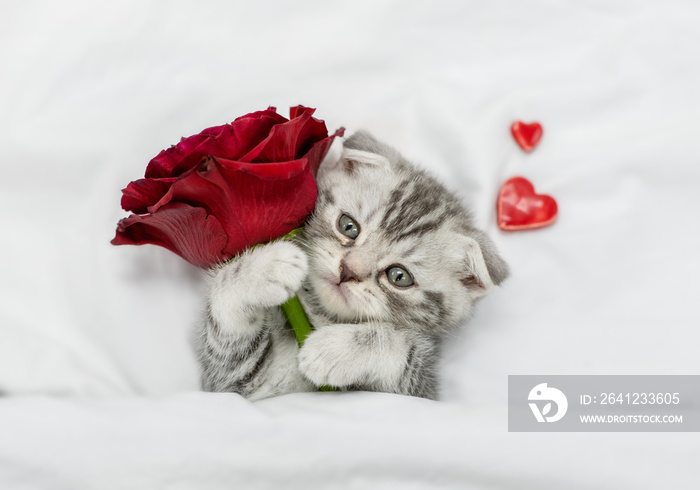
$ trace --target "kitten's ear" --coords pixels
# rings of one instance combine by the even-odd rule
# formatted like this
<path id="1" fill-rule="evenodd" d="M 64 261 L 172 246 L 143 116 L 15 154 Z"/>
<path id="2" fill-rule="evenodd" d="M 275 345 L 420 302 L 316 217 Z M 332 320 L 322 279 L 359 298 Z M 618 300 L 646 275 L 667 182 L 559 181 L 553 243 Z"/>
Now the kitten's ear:
<path id="1" fill-rule="evenodd" d="M 387 171 L 391 169 L 391 164 L 385 157 L 378 154 L 360 150 L 352 149 L 344 149 L 341 154 L 341 157 L 339 161 L 339 167 L 349 174 L 354 174 L 363 168 L 372 169 L 378 169 Z"/>
<path id="2" fill-rule="evenodd" d="M 465 258 L 464 264 L 465 268 L 461 280 L 462 284 L 470 290 L 477 296 L 485 295 L 494 285 L 498 285 L 509 276 L 509 269 L 506 263 L 500 256 L 493 242 L 482 232 L 475 230 L 468 236 L 460 236 L 460 242 Z"/>
<path id="3" fill-rule="evenodd" d="M 361 130 L 354 133 L 343 142 L 344 151 L 353 150 L 357 150 L 382 156 L 387 160 L 389 164 L 401 164 L 403 159 L 399 152 L 394 148 L 386 144 L 379 141 L 366 131 Z"/>
<path id="4" fill-rule="evenodd" d="M 354 133 L 344 141 L 343 146 L 346 149 L 360 150 L 378 154 L 382 154 L 382 150 L 385 145 L 384 145 L 374 138 L 371 134 L 363 130 L 361 130 Z"/>
<path id="5" fill-rule="evenodd" d="M 471 235 L 479 244 L 490 277 L 494 284 L 498 286 L 506 279 L 510 276 L 510 270 L 508 265 L 500 255 L 496 246 L 488 236 L 483 232 L 479 230 L 475 230 Z"/>

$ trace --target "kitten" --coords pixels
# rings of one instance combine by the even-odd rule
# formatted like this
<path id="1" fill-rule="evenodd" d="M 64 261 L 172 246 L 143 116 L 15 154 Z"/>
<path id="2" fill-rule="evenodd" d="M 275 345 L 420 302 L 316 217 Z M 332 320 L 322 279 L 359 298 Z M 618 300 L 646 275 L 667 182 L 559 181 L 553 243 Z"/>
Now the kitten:
<path id="1" fill-rule="evenodd" d="M 473 226 L 472 219 L 459 200 L 432 177 L 415 168 L 394 149 L 378 142 L 366 132 L 358 132 L 345 141 L 342 156 L 335 164 L 321 166 L 317 179 L 318 191 L 317 206 L 298 242 L 280 241 L 256 248 L 212 272 L 208 286 L 206 315 L 198 333 L 198 356 L 202 366 L 202 384 L 206 391 L 235 392 L 254 400 L 292 392 L 315 391 L 323 384 L 348 389 L 391 392 L 434 399 L 437 395 L 436 367 L 440 341 L 449 330 L 471 312 L 476 301 L 509 276 L 508 268 L 487 236 Z M 315 329 L 300 349 L 278 306 L 296 293 Z"/>

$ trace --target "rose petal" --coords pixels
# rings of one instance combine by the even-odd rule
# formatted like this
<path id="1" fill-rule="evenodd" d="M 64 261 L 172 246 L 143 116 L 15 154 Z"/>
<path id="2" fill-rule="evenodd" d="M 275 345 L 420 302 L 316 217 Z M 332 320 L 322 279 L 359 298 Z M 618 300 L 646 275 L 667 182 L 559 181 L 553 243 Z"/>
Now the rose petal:
<path id="1" fill-rule="evenodd" d="M 194 169 L 183 176 L 174 183 L 160 202 L 149 208 L 149 212 L 155 213 L 172 201 L 205 208 L 208 214 L 216 216 L 227 234 L 229 239 L 225 252 L 231 254 L 237 254 L 249 247 L 282 236 L 300 225 L 313 210 L 316 198 L 316 185 L 307 160 L 301 159 L 296 161 L 265 164 L 255 164 L 211 158 L 198 169 Z"/>
<path id="2" fill-rule="evenodd" d="M 310 150 L 314 143 L 327 137 L 328 133 L 325 123 L 312 117 L 309 112 L 305 112 L 288 122 L 274 126 L 267 137 L 252 150 L 236 160 L 248 162 L 264 162 L 287 161 L 297 159 L 301 157 Z"/>
<path id="3" fill-rule="evenodd" d="M 298 106 L 290 108 L 290 119 L 293 119 L 300 116 L 304 113 L 309 113 L 307 114 L 312 115 L 315 113 L 316 109 L 303 106 L 304 105 L 298 105 Z"/>
<path id="4" fill-rule="evenodd" d="M 254 113 L 255 117 L 244 116 L 236 119 L 229 127 L 226 132 L 217 138 L 215 143 L 209 149 L 208 155 L 235 160 L 237 160 L 249 152 L 261 142 L 267 138 L 273 128 L 279 125 L 285 124 L 288 120 L 275 112 L 265 111 L 259 113 Z"/>
<path id="5" fill-rule="evenodd" d="M 123 195 L 121 201 L 121 205 L 123 209 L 138 214 L 143 214 L 147 212 L 147 208 L 157 203 L 164 195 L 168 190 L 176 178 L 164 178 L 162 179 L 140 179 L 129 183 L 127 187 L 122 190 Z"/>
<path id="6" fill-rule="evenodd" d="M 145 175 L 146 178 L 162 178 L 174 176 L 173 169 L 181 163 L 186 158 L 203 142 L 220 133 L 224 126 L 216 126 L 207 128 L 198 134 L 182 139 L 179 143 L 167 149 L 163 150 L 148 163 Z"/>
<path id="7" fill-rule="evenodd" d="M 195 166 L 206 156 L 216 156 L 233 159 L 237 159 L 247 153 L 267 137 L 274 126 L 287 122 L 286 118 L 269 109 L 268 110 L 255 112 L 238 118 L 230 124 L 205 129 L 202 133 L 184 139 L 175 146 L 163 151 L 149 163 L 146 172 L 146 178 L 155 178 L 173 176 L 178 176 Z"/>
<path id="8" fill-rule="evenodd" d="M 273 118 L 278 119 L 280 123 L 287 121 L 287 118 L 277 113 L 277 109 L 273 106 L 269 106 L 266 110 L 260 111 L 256 111 L 239 117 L 234 120 L 233 124 L 237 121 L 243 119 L 254 118 L 269 117 Z"/>
<path id="9" fill-rule="evenodd" d="M 172 203 L 160 208 L 157 212 L 147 216 L 132 215 L 121 220 L 118 225 L 116 237 L 110 242 L 114 245 L 133 244 L 131 245 L 152 244 L 159 245 L 179 255 L 194 265 L 201 267 L 207 267 L 232 257 L 223 252 L 228 241 L 225 231 L 215 216 L 208 216 L 205 209 L 193 207 L 183 203 Z"/>
<path id="10" fill-rule="evenodd" d="M 263 180 L 275 180 L 288 179 L 308 170 L 308 159 L 304 157 L 300 159 L 286 162 L 252 163 L 212 157 L 217 164 L 229 170 L 238 170 L 255 176 Z M 208 166 L 205 162 L 204 167 Z"/>
<path id="11" fill-rule="evenodd" d="M 229 240 L 226 252 L 235 255 L 255 244 L 263 243 L 282 236 L 302 225 L 306 217 L 312 213 L 315 206 L 317 191 L 314 177 L 308 170 L 308 164 L 304 165 L 304 170 L 292 175 L 277 179 L 265 170 L 282 167 L 274 164 L 264 165 L 260 164 L 253 166 L 258 172 L 252 173 L 233 170 L 223 166 L 214 166 L 208 170 L 209 175 L 219 172 L 224 180 L 229 184 L 226 193 L 230 206 L 226 207 L 223 216 L 222 225 L 231 237 L 229 225 L 234 223 L 241 228 L 246 241 L 239 244 Z M 238 179 L 231 177 L 234 172 Z"/>
<path id="12" fill-rule="evenodd" d="M 319 167 L 330 148 L 335 137 L 342 137 L 346 129 L 341 127 L 333 134 L 315 143 L 309 152 L 304 157 L 308 159 L 310 170 L 315 178 Z"/>

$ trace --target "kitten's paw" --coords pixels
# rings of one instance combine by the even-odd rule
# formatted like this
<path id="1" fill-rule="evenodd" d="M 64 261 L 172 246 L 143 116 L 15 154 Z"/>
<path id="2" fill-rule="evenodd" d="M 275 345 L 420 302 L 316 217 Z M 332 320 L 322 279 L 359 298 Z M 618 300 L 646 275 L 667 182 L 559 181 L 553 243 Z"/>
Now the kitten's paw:
<path id="1" fill-rule="evenodd" d="M 245 286 L 249 304 L 256 304 L 264 306 L 276 306 L 283 303 L 296 294 L 307 274 L 308 268 L 308 260 L 306 255 L 300 247 L 287 241 L 279 241 L 255 249 L 251 254 L 252 262 L 249 266 L 248 275 Z"/>
<path id="2" fill-rule="evenodd" d="M 336 387 L 344 387 L 369 382 L 365 354 L 362 350 L 357 348 L 357 343 L 354 339 L 355 325 L 331 325 L 312 332 L 305 341 L 299 353 L 299 368 L 302 374 L 313 383 L 318 386 L 330 385 Z"/>
<path id="3" fill-rule="evenodd" d="M 267 307 L 280 305 L 293 296 L 300 287 L 308 271 L 308 260 L 306 254 L 295 244 L 285 241 L 280 241 L 258 247 L 229 262 L 214 273 L 210 286 L 210 295 L 213 305 L 223 305 L 224 309 L 235 309 L 254 306 Z"/>

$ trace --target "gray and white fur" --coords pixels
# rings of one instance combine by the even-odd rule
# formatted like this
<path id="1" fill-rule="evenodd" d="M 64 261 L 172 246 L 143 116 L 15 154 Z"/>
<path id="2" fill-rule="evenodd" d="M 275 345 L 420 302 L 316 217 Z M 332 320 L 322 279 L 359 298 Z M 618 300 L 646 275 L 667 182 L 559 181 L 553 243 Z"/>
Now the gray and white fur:
<path id="1" fill-rule="evenodd" d="M 316 208 L 299 240 L 274 242 L 257 248 L 211 271 L 206 296 L 206 313 L 197 334 L 197 349 L 202 368 L 202 384 L 205 391 L 235 392 L 254 400 L 293 392 L 314 391 L 326 384 L 343 389 L 389 392 L 435 399 L 439 389 L 436 368 L 441 340 L 461 320 L 472 312 L 475 303 L 509 275 L 508 268 L 488 236 L 473 226 L 473 220 L 458 198 L 432 177 L 412 165 L 394 149 L 379 142 L 365 132 L 358 132 L 344 142 L 344 149 L 338 162 L 322 165 L 317 176 L 318 196 Z M 278 306 L 297 293 L 314 328 L 300 349 Z"/>

